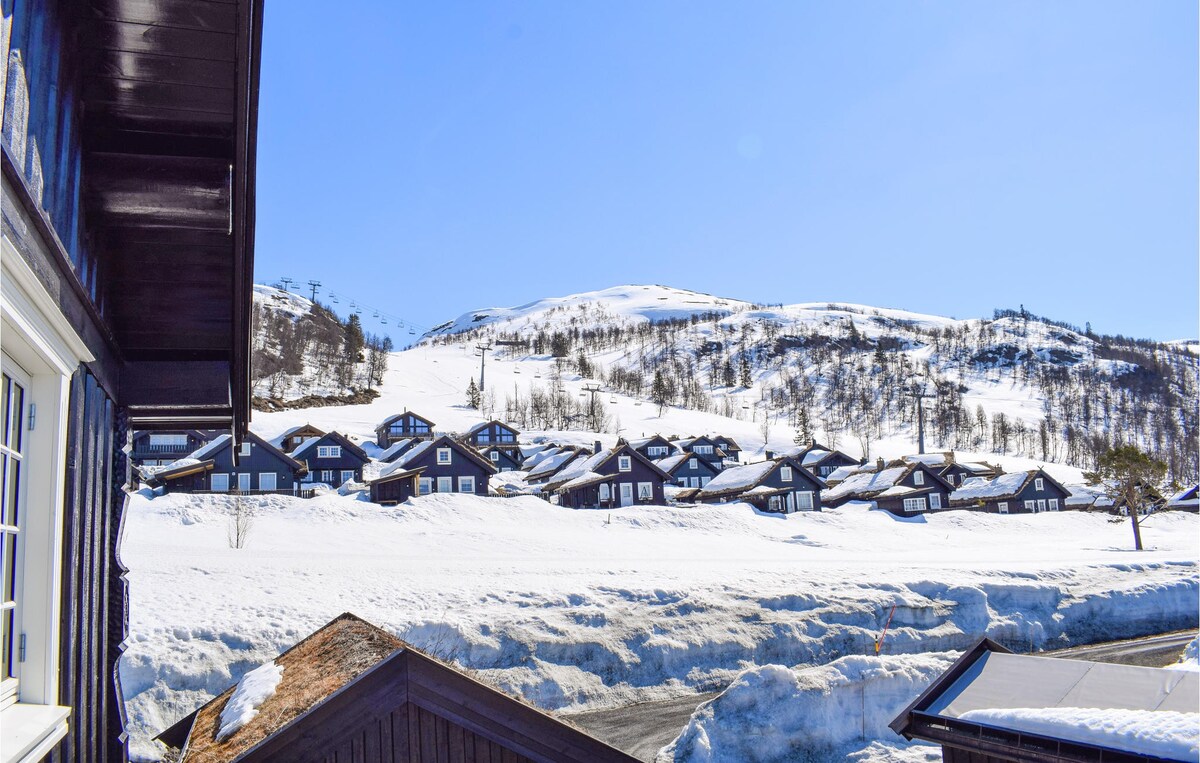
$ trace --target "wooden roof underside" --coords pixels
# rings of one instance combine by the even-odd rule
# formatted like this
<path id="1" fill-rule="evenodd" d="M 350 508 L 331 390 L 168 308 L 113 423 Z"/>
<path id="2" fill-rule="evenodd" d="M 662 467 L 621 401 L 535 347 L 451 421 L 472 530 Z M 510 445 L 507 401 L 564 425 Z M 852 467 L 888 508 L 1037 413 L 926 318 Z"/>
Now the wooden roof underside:
<path id="1" fill-rule="evenodd" d="M 254 164 L 262 1 L 258 0 L 84 0 L 80 38 L 83 109 L 84 200 L 94 247 L 106 270 L 106 316 L 123 359 L 122 396 L 135 419 L 151 426 L 156 418 L 237 425 L 243 432 L 249 413 L 249 349 L 254 227 Z"/>

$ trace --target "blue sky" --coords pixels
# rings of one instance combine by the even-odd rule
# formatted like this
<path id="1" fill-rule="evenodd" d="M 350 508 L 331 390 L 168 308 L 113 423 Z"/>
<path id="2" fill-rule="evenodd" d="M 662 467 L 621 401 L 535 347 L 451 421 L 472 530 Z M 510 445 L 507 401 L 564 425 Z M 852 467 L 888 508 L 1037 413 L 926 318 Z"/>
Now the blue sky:
<path id="1" fill-rule="evenodd" d="M 630 283 L 659 283 L 761 302 L 847 301 L 962 317 L 990 316 L 993 307 L 1019 306 L 1101 331 L 1167 339 L 1198 335 L 1197 4 L 1190 2 L 799 2 L 349 2 L 337 5 L 289 0 L 268 4 L 263 51 L 258 176 L 257 281 L 318 279 L 336 293 L 429 327 L 468 310 Z"/>

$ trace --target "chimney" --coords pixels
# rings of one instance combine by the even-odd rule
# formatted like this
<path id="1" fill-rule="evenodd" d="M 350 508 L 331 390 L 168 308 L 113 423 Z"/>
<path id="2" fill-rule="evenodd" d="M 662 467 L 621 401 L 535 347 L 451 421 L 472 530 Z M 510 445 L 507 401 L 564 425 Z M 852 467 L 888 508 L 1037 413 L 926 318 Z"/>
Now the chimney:
<path id="1" fill-rule="evenodd" d="M 597 439 L 594 443 L 594 454 L 599 454 L 603 450 L 601 442 Z"/>
<path id="2" fill-rule="evenodd" d="M 774 452 L 771 450 L 765 450 L 765 456 L 766 460 L 774 460 L 775 456 Z"/>
<path id="3" fill-rule="evenodd" d="M 953 450 L 951 450 L 946 453 L 946 460 L 947 464 L 951 464 L 952 465 L 956 463 L 955 458 L 955 454 Z"/>
<path id="4" fill-rule="evenodd" d="M 876 463 L 877 471 L 882 471 L 885 467 L 885 463 L 882 457 L 878 457 Z"/>

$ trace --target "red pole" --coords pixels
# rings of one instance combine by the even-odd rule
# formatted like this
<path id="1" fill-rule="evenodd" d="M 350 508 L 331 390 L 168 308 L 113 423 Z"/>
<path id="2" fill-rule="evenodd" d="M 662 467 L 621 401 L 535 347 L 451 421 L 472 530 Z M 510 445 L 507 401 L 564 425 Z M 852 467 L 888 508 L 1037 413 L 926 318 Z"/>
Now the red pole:
<path id="1" fill-rule="evenodd" d="M 880 635 L 875 642 L 875 652 L 877 656 L 879 655 L 881 648 L 896 608 L 896 604 L 893 604 L 884 627 Z"/>

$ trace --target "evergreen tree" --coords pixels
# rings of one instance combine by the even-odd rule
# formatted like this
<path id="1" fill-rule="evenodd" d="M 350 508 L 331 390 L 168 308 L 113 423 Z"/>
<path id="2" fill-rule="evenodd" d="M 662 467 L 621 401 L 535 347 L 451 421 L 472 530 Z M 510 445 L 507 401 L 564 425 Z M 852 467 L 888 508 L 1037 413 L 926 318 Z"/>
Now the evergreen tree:
<path id="1" fill-rule="evenodd" d="M 651 391 L 651 399 L 658 408 L 658 416 L 662 416 L 670 402 L 670 391 L 661 370 L 656 370 L 653 381 Z"/>
<path id="2" fill-rule="evenodd" d="M 472 376 L 466 391 L 468 408 L 479 409 L 482 402 L 482 395 L 476 382 Z"/>
<path id="3" fill-rule="evenodd" d="M 1143 550 L 1140 532 L 1140 513 L 1149 508 L 1149 495 L 1160 487 L 1167 472 L 1167 464 L 1143 452 L 1134 445 L 1123 445 L 1108 450 L 1100 456 L 1096 471 L 1085 473 L 1085 479 L 1092 485 L 1103 485 L 1105 494 L 1113 501 L 1113 506 L 1123 506 L 1127 509 L 1133 531 L 1136 551 Z"/>
<path id="4" fill-rule="evenodd" d="M 356 363 L 363 362 L 363 349 L 365 345 L 365 338 L 360 319 L 357 314 L 351 313 L 345 327 L 345 355 L 349 363 Z"/>

